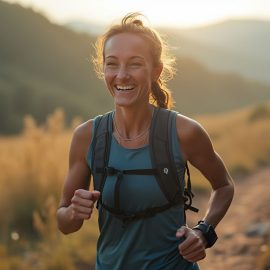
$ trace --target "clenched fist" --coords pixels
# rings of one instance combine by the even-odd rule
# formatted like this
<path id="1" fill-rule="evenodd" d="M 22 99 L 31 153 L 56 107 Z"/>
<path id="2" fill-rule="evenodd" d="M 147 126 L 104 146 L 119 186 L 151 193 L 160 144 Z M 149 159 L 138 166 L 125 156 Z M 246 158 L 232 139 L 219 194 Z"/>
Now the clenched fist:
<path id="1" fill-rule="evenodd" d="M 81 219 L 81 220 L 90 218 L 93 211 L 94 203 L 98 200 L 100 196 L 100 192 L 98 191 L 90 191 L 82 189 L 79 189 L 74 192 L 74 195 L 71 200 L 71 204 L 70 207 L 72 211 L 72 219 Z"/>
<path id="2" fill-rule="evenodd" d="M 178 247 L 179 252 L 183 257 L 185 259 L 188 261 L 192 262 L 196 262 L 204 258 L 205 258 L 206 254 L 205 250 L 206 246 L 206 241 L 200 231 L 196 230 L 193 230 L 185 226 L 182 226 L 181 228 L 177 230 L 176 235 L 176 237 L 181 238 L 179 237 L 184 237 L 185 239 Z"/>

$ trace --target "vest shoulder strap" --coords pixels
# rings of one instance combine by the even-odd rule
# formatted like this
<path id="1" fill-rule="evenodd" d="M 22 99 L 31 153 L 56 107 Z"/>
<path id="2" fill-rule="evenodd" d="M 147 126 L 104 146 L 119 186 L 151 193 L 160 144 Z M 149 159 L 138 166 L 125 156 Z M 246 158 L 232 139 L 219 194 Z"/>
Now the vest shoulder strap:
<path id="1" fill-rule="evenodd" d="M 149 141 L 151 159 L 152 163 L 152 167 L 157 169 L 159 173 L 155 176 L 160 187 L 167 199 L 171 203 L 178 203 L 182 198 L 182 191 L 181 184 L 177 170 L 173 154 L 172 146 L 172 134 L 171 136 L 173 121 L 174 117 L 173 116 L 176 112 L 169 110 L 161 108 L 156 108 L 154 112 L 153 119 L 150 131 L 150 143 Z"/>
<path id="2" fill-rule="evenodd" d="M 94 135 L 92 142 L 93 146 L 93 151 L 91 163 L 92 167 L 92 172 L 94 179 L 94 189 L 97 190 L 102 191 L 106 176 L 106 172 L 100 173 L 96 172 L 95 168 L 103 168 L 107 167 L 109 159 L 110 150 L 112 134 L 112 112 L 108 112 L 100 117 L 96 121 L 96 125 Z"/>

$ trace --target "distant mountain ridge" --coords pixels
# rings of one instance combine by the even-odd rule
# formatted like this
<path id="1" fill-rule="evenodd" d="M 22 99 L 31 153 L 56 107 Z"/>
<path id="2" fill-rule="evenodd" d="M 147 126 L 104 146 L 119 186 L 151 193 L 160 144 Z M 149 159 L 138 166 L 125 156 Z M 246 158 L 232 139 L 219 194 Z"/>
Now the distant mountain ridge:
<path id="1" fill-rule="evenodd" d="M 207 67 L 214 71 L 231 72 L 235 72 L 243 76 L 266 83 L 270 85 L 270 78 L 269 74 L 270 66 L 270 54 L 267 52 L 270 47 L 270 21 L 243 19 L 240 20 L 232 19 L 226 21 L 202 27 L 190 28 L 162 28 L 159 30 L 166 35 L 169 43 L 175 48 L 175 52 L 181 57 L 192 57 L 199 61 Z M 84 22 L 68 22 L 66 26 L 76 31 L 93 34 L 97 34 L 104 30 L 100 25 Z"/>
<path id="2" fill-rule="evenodd" d="M 270 47 L 270 21 L 248 20 L 230 20 L 205 27 L 186 29 L 167 29 L 164 31 L 168 36 L 169 41 L 176 49 L 177 54 L 181 57 L 186 56 L 193 57 L 212 70 L 227 72 L 234 72 L 251 79 L 257 80 L 270 85 L 270 78 L 269 74 L 270 66 L 270 55 L 268 51 Z"/>
<path id="3" fill-rule="evenodd" d="M 80 116 L 85 120 L 98 114 L 103 113 L 113 108 L 112 99 L 108 93 L 102 81 L 98 80 L 91 66 L 92 45 L 96 37 L 80 33 L 76 33 L 64 27 L 53 24 L 44 17 L 30 9 L 26 9 L 16 4 L 10 4 L 0 1 L 0 133 L 14 133 L 19 131 L 22 126 L 22 119 L 25 114 L 32 114 L 38 122 L 44 122 L 46 116 L 58 107 L 63 107 L 66 112 L 68 120 L 75 116 Z M 189 115 L 221 112 L 264 101 L 270 98 L 270 87 L 259 83 L 250 81 L 234 74 L 225 74 L 213 73 L 200 63 L 193 59 L 178 57 L 177 62 L 178 75 L 169 84 L 176 101 L 176 110 Z"/>

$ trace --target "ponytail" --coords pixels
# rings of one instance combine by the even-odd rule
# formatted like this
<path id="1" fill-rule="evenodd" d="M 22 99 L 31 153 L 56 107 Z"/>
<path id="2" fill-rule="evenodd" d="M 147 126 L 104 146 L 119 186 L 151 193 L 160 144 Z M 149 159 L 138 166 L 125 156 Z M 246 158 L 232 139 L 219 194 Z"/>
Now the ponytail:
<path id="1" fill-rule="evenodd" d="M 169 91 L 166 87 L 162 86 L 161 88 L 162 84 L 160 80 L 157 81 L 152 83 L 151 92 L 151 99 L 153 104 L 159 107 L 167 109 L 171 109 L 173 106 L 173 99 L 170 90 Z"/>

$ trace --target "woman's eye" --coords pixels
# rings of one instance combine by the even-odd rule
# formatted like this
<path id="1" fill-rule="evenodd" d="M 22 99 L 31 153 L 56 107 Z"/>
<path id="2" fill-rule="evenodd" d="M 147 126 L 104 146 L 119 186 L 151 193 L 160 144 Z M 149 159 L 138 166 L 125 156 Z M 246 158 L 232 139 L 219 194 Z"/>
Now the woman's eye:
<path id="1" fill-rule="evenodd" d="M 113 62 L 109 62 L 105 64 L 108 66 L 116 66 L 117 64 Z"/>
<path id="2" fill-rule="evenodd" d="M 136 66 L 134 67 L 142 66 L 142 64 L 138 62 L 134 62 L 136 63 L 132 63 L 131 66 Z"/>

